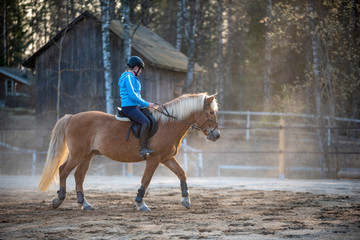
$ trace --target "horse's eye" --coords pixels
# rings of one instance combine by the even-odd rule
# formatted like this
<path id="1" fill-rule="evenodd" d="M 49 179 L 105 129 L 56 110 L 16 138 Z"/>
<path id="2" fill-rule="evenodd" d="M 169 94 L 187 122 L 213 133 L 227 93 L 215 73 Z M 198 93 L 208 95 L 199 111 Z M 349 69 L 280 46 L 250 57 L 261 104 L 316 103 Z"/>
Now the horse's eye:
<path id="1" fill-rule="evenodd" d="M 211 112 L 209 113 L 213 115 L 214 113 L 214 111 L 209 111 Z"/>

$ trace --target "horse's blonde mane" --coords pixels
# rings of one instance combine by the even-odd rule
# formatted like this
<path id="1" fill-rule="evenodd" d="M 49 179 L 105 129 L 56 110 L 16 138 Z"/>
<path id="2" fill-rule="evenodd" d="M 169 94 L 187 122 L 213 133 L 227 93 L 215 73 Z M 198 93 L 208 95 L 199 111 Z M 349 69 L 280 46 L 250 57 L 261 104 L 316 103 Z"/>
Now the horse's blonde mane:
<path id="1" fill-rule="evenodd" d="M 203 110 L 205 98 L 209 97 L 207 93 L 199 93 L 197 94 L 185 94 L 165 104 L 164 105 L 170 114 L 180 120 L 184 120 L 193 113 L 199 111 Z M 154 118 L 158 121 L 164 123 L 174 121 L 174 119 L 168 117 L 161 113 L 157 111 L 153 111 Z M 213 111 L 218 111 L 218 104 L 215 97 L 210 106 Z"/>

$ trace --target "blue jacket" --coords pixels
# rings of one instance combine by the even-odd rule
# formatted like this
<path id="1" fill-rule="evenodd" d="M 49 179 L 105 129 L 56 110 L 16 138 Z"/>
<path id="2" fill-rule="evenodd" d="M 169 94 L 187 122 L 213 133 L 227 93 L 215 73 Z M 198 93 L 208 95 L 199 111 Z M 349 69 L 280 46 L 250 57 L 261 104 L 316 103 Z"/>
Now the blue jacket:
<path id="1" fill-rule="evenodd" d="M 141 85 L 140 81 L 133 73 L 129 72 L 124 72 L 120 77 L 118 84 L 120 88 L 121 106 L 122 107 L 131 106 L 135 106 L 148 107 L 149 103 L 142 98 L 140 92 L 141 94 Z"/>

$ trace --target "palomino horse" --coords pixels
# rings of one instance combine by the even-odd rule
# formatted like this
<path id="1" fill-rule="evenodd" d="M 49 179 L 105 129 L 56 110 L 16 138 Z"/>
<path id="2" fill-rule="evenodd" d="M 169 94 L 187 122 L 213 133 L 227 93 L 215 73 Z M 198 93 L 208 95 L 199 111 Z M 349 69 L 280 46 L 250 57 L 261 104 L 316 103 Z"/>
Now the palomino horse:
<path id="1" fill-rule="evenodd" d="M 79 206 L 84 210 L 92 210 L 93 208 L 84 198 L 83 182 L 93 156 L 99 154 L 116 161 L 129 163 L 144 161 L 139 155 L 139 140 L 132 135 L 126 141 L 126 137 L 130 123 L 116 121 L 113 115 L 95 111 L 91 111 L 72 115 L 66 115 L 58 120 L 52 132 L 46 162 L 39 186 L 40 190 L 45 191 L 49 188 L 56 177 L 60 175 L 60 188 L 58 192 L 58 197 L 53 200 L 53 208 L 59 208 L 66 196 L 66 180 L 70 172 L 76 167 L 75 176 L 77 199 Z M 216 141 L 220 136 L 216 116 L 218 105 L 214 95 L 210 96 L 205 93 L 183 95 L 165 104 L 166 113 L 157 109 L 152 110 L 155 118 L 159 124 L 158 130 L 149 142 L 150 148 L 156 151 L 146 159 L 146 167 L 141 181 L 141 185 L 135 200 L 137 210 L 150 211 L 143 200 L 145 192 L 158 165 L 163 164 L 176 174 L 180 181 L 182 196 L 182 203 L 186 208 L 190 208 L 190 198 L 188 192 L 185 172 L 175 158 L 183 138 L 191 127 L 202 131 L 208 140 Z"/>

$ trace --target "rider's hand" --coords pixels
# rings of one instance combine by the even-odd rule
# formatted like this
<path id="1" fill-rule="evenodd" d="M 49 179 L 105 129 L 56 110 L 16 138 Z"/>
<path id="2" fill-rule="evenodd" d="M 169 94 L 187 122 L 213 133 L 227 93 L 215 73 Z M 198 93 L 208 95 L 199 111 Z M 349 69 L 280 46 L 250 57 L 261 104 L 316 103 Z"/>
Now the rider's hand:
<path id="1" fill-rule="evenodd" d="M 155 104 L 150 102 L 148 107 L 150 108 L 154 108 L 155 106 Z"/>

